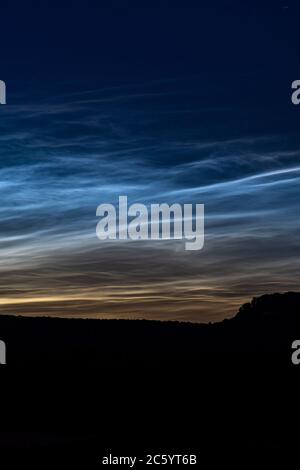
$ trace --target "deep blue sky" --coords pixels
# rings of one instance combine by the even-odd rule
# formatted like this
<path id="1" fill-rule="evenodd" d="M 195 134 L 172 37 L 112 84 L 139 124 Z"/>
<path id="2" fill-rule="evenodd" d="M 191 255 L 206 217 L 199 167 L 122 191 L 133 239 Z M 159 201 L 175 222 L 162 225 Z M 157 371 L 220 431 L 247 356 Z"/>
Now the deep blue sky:
<path id="1" fill-rule="evenodd" d="M 47 89 L 51 83 L 58 92 L 64 86 L 78 88 L 80 80 L 90 85 L 102 85 L 139 84 L 143 81 L 200 75 L 200 87 L 209 93 L 209 103 L 212 98 L 211 91 L 217 87 L 222 99 L 232 98 L 233 90 L 238 92 L 236 102 L 244 93 L 239 84 L 240 80 L 250 82 L 259 76 L 263 85 L 267 83 L 273 92 L 282 97 L 284 92 L 274 86 L 282 81 L 292 79 L 299 69 L 297 54 L 299 8 L 296 0 L 252 1 L 239 2 L 222 0 L 210 1 L 122 1 L 88 1 L 84 3 L 73 1 L 45 1 L 7 2 L 1 6 L 1 70 L 4 77 L 18 91 L 24 91 L 24 86 L 30 98 L 32 85 L 39 89 L 44 85 Z M 256 96 L 256 105 L 267 94 L 264 86 Z M 231 82 L 231 92 L 225 92 Z"/>
<path id="2" fill-rule="evenodd" d="M 299 109 L 291 104 L 291 81 L 300 79 L 298 1 L 281 0 L 267 1 L 101 1 L 11 2 L 1 6 L 0 55 L 0 79 L 6 80 L 8 105 L 0 107 L 1 270 L 0 275 L 1 312 L 72 314 L 105 316 L 213 320 L 234 313 L 239 303 L 261 293 L 297 288 L 299 276 L 299 186 L 300 168 Z M 97 205 L 103 202 L 116 202 L 119 194 L 127 194 L 131 202 L 198 202 L 206 205 L 206 243 L 203 251 L 190 255 L 179 242 L 112 244 L 99 242 L 95 235 Z"/>

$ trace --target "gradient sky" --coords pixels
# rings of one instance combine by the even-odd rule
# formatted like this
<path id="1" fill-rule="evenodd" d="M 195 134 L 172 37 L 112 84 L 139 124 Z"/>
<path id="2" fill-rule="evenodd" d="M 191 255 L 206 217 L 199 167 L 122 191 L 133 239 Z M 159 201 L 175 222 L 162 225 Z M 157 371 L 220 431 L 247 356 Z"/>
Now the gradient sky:
<path id="1" fill-rule="evenodd" d="M 8 105 L 0 107 L 0 257 L 0 313 L 162 319 L 197 321 L 215 321 L 234 314 L 241 303 L 263 293 L 298 289 L 300 269 L 300 187 L 300 108 L 291 104 L 291 82 L 300 78 L 298 45 L 299 9 L 296 1 L 184 1 L 136 2 L 122 1 L 50 2 L 13 2 L 1 7 L 0 56 L 0 79 L 6 81 Z M 96 237 L 96 207 L 103 202 L 117 203 L 119 195 L 127 195 L 130 203 L 205 203 L 206 236 L 204 250 L 197 252 L 187 252 L 182 241 L 142 242 L 100 242 Z"/>

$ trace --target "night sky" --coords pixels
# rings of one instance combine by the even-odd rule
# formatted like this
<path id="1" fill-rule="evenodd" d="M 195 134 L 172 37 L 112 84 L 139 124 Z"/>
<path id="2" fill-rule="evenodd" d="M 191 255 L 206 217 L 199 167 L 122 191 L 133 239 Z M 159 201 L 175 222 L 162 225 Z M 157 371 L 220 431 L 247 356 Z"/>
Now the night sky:
<path id="1" fill-rule="evenodd" d="M 300 136 L 299 132 L 300 108 L 291 104 L 291 82 L 300 78 L 299 43 L 300 2 L 284 0 L 228 1 L 223 0 L 195 1 L 91 1 L 79 2 L 63 0 L 59 2 L 8 2 L 1 6 L 0 55 L 0 77 L 7 85 L 7 105 L 0 106 L 0 313 L 37 315 L 74 315 L 104 318 L 138 318 L 198 321 L 214 321 L 234 314 L 241 303 L 263 293 L 298 290 L 300 269 Z M 184 241 L 139 242 L 99 241 L 96 236 L 96 208 L 101 202 L 117 203 L 119 195 L 127 195 L 130 203 L 205 203 L 205 245 L 202 251 L 191 252 L 184 250 Z"/>

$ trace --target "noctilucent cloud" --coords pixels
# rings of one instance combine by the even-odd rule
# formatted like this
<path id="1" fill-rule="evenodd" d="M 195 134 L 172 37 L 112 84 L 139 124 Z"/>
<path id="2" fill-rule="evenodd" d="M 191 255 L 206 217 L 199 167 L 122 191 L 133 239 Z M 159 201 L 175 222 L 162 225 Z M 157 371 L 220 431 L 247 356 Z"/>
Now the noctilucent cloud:
<path id="1" fill-rule="evenodd" d="M 14 12 L 6 5 L 0 37 L 3 48 L 0 73 L 7 86 L 7 104 L 0 107 L 0 258 L 0 312 L 4 314 L 87 316 L 101 318 L 141 318 L 167 320 L 215 321 L 235 314 L 239 305 L 256 295 L 278 291 L 297 290 L 300 271 L 300 139 L 299 134 L 300 108 L 291 103 L 291 83 L 300 77 L 300 68 L 296 47 L 298 7 L 295 2 L 250 2 L 247 6 L 228 1 L 203 2 L 167 2 L 162 6 L 144 6 L 133 1 L 128 7 L 117 1 L 108 6 L 101 2 L 91 2 L 83 10 L 76 4 L 58 9 L 46 2 L 44 10 L 30 2 L 27 9 Z M 100 241 L 96 236 L 96 207 L 103 203 L 117 204 L 119 195 L 127 195 L 129 203 L 205 203 L 205 247 L 198 252 L 185 251 L 183 241 Z M 10 28 L 14 20 L 16 34 Z"/>

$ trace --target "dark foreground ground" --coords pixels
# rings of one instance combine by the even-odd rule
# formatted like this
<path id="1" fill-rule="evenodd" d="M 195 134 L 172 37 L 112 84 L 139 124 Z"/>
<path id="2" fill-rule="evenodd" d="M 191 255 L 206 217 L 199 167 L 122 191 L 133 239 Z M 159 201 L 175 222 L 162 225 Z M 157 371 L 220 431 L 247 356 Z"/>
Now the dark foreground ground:
<path id="1" fill-rule="evenodd" d="M 235 317 L 216 324 L 199 324 L 167 322 L 108 320 L 94 320 L 39 318 L 32 318 L 5 316 L 0 316 L 0 339 L 7 343 L 7 365 L 25 368 L 39 366 L 98 368 L 125 367 L 179 367 L 194 364 L 205 367 L 210 361 L 240 362 L 242 356 L 251 362 L 283 363 L 287 366 L 291 366 L 292 342 L 300 337 L 300 294 L 296 293 L 267 295 L 254 299 L 251 303 L 243 305 Z"/>
<path id="2" fill-rule="evenodd" d="M 14 388 L 9 398 L 2 397 L 1 426 L 5 429 L 53 429 L 57 431 L 0 431 L 0 468 L 9 468 L 7 462 L 13 465 L 37 464 L 39 468 L 71 468 L 76 465 L 80 468 L 99 468 L 102 457 L 106 455 L 136 455 L 143 459 L 147 453 L 199 454 L 199 464 L 196 468 L 213 468 L 213 462 L 223 466 L 236 461 L 241 469 L 251 462 L 251 468 L 263 463 L 270 469 L 276 461 L 287 467 L 287 457 L 300 450 L 297 413 L 299 398 L 297 378 L 300 372 L 300 367 L 291 362 L 293 340 L 300 339 L 300 293 L 288 293 L 263 296 L 243 306 L 234 318 L 215 325 L 201 325 L 136 321 L 104 321 L 9 317 L 0 317 L 0 338 L 7 344 L 7 366 L 0 366 L 7 381 L 14 374 Z"/>

